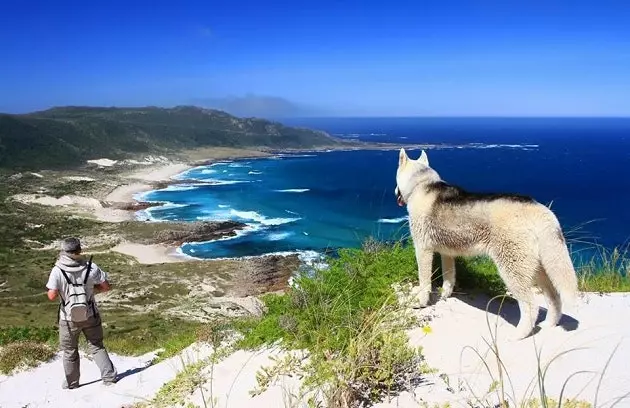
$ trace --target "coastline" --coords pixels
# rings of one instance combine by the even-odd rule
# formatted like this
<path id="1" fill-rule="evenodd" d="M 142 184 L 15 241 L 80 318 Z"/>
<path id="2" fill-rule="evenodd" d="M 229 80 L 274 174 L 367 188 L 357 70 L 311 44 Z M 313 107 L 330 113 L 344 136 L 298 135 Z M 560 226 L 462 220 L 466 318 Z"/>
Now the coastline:
<path id="1" fill-rule="evenodd" d="M 147 168 L 136 170 L 121 177 L 127 180 L 132 180 L 132 182 L 119 185 L 101 199 L 107 202 L 114 203 L 140 203 L 134 197 L 136 194 L 152 190 L 156 188 L 158 184 L 171 182 L 173 177 L 195 167 L 191 164 L 181 163 L 173 163 L 166 165 L 151 166 Z"/>
<path id="2" fill-rule="evenodd" d="M 173 154 L 167 165 L 163 162 L 144 166 L 120 174 L 119 183 L 115 188 L 98 198 L 112 206 L 125 209 L 99 215 L 99 219 L 107 222 L 132 221 L 136 221 L 136 211 L 161 204 L 145 202 L 137 198 L 138 194 L 159 189 L 182 182 L 174 177 L 196 167 L 210 165 L 219 161 L 254 159 L 277 156 L 310 153 L 320 153 L 344 151 L 385 150 L 397 150 L 403 147 L 409 150 L 454 148 L 459 145 L 435 144 L 406 144 L 350 142 L 339 145 L 323 146 L 312 148 L 287 148 L 281 149 L 259 148 L 242 149 L 226 148 L 191 150 Z M 179 246 L 172 244 L 142 244 L 131 242 L 124 242 L 111 250 L 135 257 L 140 262 L 150 264 L 168 262 L 209 262 L 213 259 L 203 259 L 182 255 L 178 250 Z M 261 258 L 272 254 L 266 254 L 250 258 Z M 220 260 L 241 259 L 240 258 L 220 258 Z M 295 250 L 295 255 L 299 257 L 300 252 Z M 150 223 L 155 221 L 145 220 Z"/>
<path id="3" fill-rule="evenodd" d="M 345 141 L 338 144 L 304 148 L 288 148 L 276 149 L 265 147 L 235 148 L 225 147 L 202 148 L 169 152 L 167 156 L 149 156 L 119 161 L 103 158 L 86 162 L 83 172 L 79 173 L 79 169 L 61 175 L 63 179 L 76 184 L 74 192 L 63 195 L 58 194 L 54 189 L 32 194 L 19 194 L 11 197 L 15 200 L 27 204 L 37 204 L 64 210 L 76 216 L 89 218 L 108 223 L 139 223 L 156 224 L 157 222 L 139 219 L 136 212 L 163 204 L 143 201 L 139 194 L 165 188 L 171 185 L 186 182 L 176 176 L 196 167 L 210 165 L 217 162 L 287 156 L 309 153 L 324 153 L 346 151 L 367 151 L 371 150 L 394 151 L 402 147 L 408 150 L 428 149 L 479 148 L 473 144 L 443 144 L 379 143 L 351 141 Z M 172 242 L 137 242 L 134 238 L 126 239 L 125 229 L 114 232 L 122 244 L 129 244 L 121 252 L 148 263 L 175 262 L 201 262 L 210 260 L 191 257 L 182 257 L 178 251 L 179 245 Z M 100 184 L 99 188 L 84 188 L 85 184 L 80 183 Z M 158 231 L 158 226 L 154 229 L 147 225 L 146 230 Z M 60 174 L 53 173 L 53 178 L 59 178 Z"/>
<path id="4" fill-rule="evenodd" d="M 403 147 L 409 150 L 454 148 L 459 145 L 423 144 L 405 144 L 375 143 L 350 143 L 346 145 L 335 145 L 310 148 L 297 148 L 271 149 L 267 148 L 253 149 L 218 149 L 214 152 L 204 149 L 189 151 L 183 154 L 176 155 L 172 163 L 152 165 L 126 173 L 122 177 L 127 180 L 134 180 L 130 183 L 123 183 L 99 199 L 109 202 L 142 204 L 134 197 L 139 193 L 145 192 L 160 188 L 165 185 L 174 184 L 181 181 L 172 178 L 197 166 L 206 166 L 224 160 L 234 160 L 255 159 L 276 156 L 285 154 L 322 153 L 335 151 L 396 150 Z M 206 152 L 208 157 L 201 159 L 193 159 Z M 186 160 L 187 155 L 190 159 Z"/>

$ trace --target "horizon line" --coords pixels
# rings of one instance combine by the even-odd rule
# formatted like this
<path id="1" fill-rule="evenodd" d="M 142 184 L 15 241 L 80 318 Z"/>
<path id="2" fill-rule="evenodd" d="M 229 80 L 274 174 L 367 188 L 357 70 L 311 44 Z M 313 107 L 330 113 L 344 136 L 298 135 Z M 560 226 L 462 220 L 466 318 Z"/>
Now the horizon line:
<path id="1" fill-rule="evenodd" d="M 263 116 L 237 115 L 222 109 L 212 108 L 191 104 L 178 104 L 170 106 L 163 106 L 147 104 L 143 105 L 82 105 L 70 104 L 68 105 L 56 105 L 46 108 L 20 112 L 0 112 L 3 115 L 26 115 L 49 111 L 55 109 L 67 108 L 138 109 L 146 108 L 163 109 L 172 109 L 180 107 L 192 107 L 207 110 L 211 110 L 224 112 L 236 117 L 247 118 L 258 118 L 271 120 L 288 119 L 391 119 L 422 118 L 427 119 L 436 118 L 449 119 L 447 118 L 455 119 L 459 118 L 464 119 L 630 119 L 630 114 L 624 115 L 608 115 L 604 114 L 594 115 L 564 114 L 560 115 L 552 114 L 512 114 L 508 115 L 502 114 L 431 114 L 394 114 L 390 115 L 376 114 L 372 115 L 360 114 L 341 114 L 319 115 L 275 115 Z"/>

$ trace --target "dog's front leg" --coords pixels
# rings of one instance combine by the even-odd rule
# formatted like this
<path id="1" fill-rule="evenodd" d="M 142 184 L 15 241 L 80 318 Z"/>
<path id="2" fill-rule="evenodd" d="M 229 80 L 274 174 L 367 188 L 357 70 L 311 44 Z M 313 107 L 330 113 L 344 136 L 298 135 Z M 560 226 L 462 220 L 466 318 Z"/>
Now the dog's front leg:
<path id="1" fill-rule="evenodd" d="M 456 278 L 455 263 L 455 258 L 447 255 L 441 254 L 441 266 L 442 270 L 443 282 L 441 297 L 443 300 L 451 296 L 455 283 Z"/>
<path id="2" fill-rule="evenodd" d="M 416 248 L 415 252 L 418 268 L 418 276 L 419 280 L 418 295 L 417 295 L 419 306 L 422 308 L 427 306 L 429 302 L 431 289 L 432 264 L 433 258 L 433 251 L 422 248 Z"/>

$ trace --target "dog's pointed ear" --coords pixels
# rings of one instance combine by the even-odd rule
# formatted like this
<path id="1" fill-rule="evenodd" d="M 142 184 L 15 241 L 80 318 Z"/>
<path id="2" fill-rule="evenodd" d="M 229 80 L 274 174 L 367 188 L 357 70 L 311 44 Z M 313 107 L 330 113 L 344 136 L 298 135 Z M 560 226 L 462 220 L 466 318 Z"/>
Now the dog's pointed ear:
<path id="1" fill-rule="evenodd" d="M 399 167 L 403 166 L 407 161 L 409 159 L 404 148 L 401 148 L 399 154 Z"/>
<path id="2" fill-rule="evenodd" d="M 429 165 L 429 163 L 427 155 L 425 151 L 423 149 L 420 156 L 418 159 L 418 161 L 428 167 Z"/>

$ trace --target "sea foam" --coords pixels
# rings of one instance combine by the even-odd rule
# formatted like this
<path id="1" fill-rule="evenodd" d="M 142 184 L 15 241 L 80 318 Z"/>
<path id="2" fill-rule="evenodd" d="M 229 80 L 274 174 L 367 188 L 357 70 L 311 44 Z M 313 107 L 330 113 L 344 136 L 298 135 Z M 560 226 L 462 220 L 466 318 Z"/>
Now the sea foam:
<path id="1" fill-rule="evenodd" d="M 310 191 L 310 189 L 306 188 L 304 189 L 287 189 L 273 190 L 277 192 L 290 193 L 302 193 Z"/>
<path id="2" fill-rule="evenodd" d="M 405 217 L 393 218 L 382 218 L 377 221 L 380 223 L 385 223 L 394 224 L 401 223 L 408 220 L 408 216 L 403 216 Z"/>

